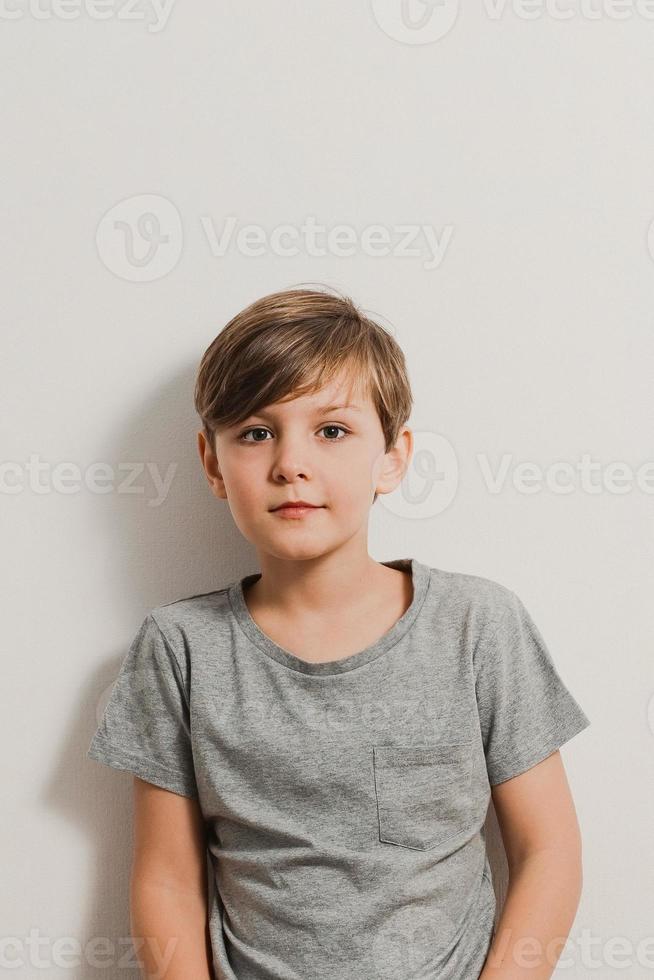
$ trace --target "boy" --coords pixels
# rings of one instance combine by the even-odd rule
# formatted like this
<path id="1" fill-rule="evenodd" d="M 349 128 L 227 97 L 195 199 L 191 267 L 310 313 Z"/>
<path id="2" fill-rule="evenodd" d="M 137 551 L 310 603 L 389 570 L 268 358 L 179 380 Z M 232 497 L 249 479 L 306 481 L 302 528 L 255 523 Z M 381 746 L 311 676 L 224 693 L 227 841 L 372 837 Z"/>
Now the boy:
<path id="1" fill-rule="evenodd" d="M 199 369 L 194 400 L 203 425 L 197 443 L 211 491 L 228 502 L 236 525 L 256 549 L 261 570 L 224 588 L 161 605 L 146 616 L 132 644 L 87 755 L 135 775 L 135 845 L 130 889 L 132 928 L 146 975 L 178 980 L 366 980 L 424 978 L 443 980 L 543 980 L 550 977 L 576 912 L 581 886 L 581 849 L 578 823 L 558 748 L 591 723 L 561 679 L 535 623 L 514 591 L 487 578 L 435 569 L 411 557 L 377 563 L 367 553 L 367 526 L 371 504 L 400 485 L 414 446 L 407 424 L 412 402 L 403 353 L 389 332 L 363 315 L 348 298 L 300 288 L 266 296 L 236 315 L 206 350 Z M 495 897 L 484 838 L 484 821 L 492 793 L 511 869 L 508 894 L 494 937 Z"/>

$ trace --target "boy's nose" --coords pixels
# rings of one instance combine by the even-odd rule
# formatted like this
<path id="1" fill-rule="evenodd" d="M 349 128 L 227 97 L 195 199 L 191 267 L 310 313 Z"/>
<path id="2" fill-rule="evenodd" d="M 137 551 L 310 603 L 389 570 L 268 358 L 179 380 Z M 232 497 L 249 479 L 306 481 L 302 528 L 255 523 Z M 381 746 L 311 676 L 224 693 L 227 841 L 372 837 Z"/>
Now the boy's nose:
<path id="1" fill-rule="evenodd" d="M 280 447 L 273 464 L 273 476 L 275 480 L 283 479 L 287 481 L 299 478 L 310 478 L 311 469 L 305 450 L 304 454 L 297 446 L 292 446 L 288 445 Z"/>
<path id="2" fill-rule="evenodd" d="M 310 475 L 308 467 L 304 465 L 287 460 L 282 460 L 275 464 L 273 470 L 273 478 L 277 481 L 282 480 L 288 482 L 297 479 L 309 479 Z"/>

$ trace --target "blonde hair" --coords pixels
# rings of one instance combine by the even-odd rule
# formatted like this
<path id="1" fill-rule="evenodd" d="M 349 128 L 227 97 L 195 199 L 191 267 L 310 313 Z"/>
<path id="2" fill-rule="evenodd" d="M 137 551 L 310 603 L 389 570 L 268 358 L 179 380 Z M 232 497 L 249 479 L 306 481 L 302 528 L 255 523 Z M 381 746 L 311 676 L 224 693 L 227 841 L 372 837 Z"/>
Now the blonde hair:
<path id="1" fill-rule="evenodd" d="M 202 357 L 196 377 L 194 400 L 209 445 L 215 450 L 215 433 L 220 428 L 238 424 L 265 406 L 281 400 L 316 392 L 342 371 L 370 397 L 376 408 L 384 435 L 386 453 L 391 449 L 411 412 L 412 395 L 403 352 L 389 331 L 362 313 L 349 297 L 337 293 L 310 289 L 290 289 L 263 296 L 235 315 L 214 339 Z"/>

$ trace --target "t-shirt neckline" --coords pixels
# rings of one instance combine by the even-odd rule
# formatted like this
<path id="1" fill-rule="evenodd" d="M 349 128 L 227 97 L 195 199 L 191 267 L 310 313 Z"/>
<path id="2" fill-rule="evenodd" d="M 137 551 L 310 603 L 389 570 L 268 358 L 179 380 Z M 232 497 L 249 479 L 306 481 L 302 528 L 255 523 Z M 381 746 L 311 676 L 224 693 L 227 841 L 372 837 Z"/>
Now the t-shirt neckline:
<path id="1" fill-rule="evenodd" d="M 228 598 L 233 615 L 245 634 L 259 650 L 277 662 L 295 671 L 309 675 L 326 675 L 343 673 L 369 663 L 388 651 L 401 639 L 414 623 L 425 600 L 430 582 L 430 568 L 414 558 L 401 558 L 380 562 L 389 567 L 411 572 L 413 588 L 412 601 L 401 617 L 376 641 L 364 649 L 339 660 L 324 662 L 309 662 L 298 657 L 275 642 L 258 626 L 249 611 L 244 595 L 247 587 L 261 577 L 260 572 L 247 575 L 228 586 Z"/>

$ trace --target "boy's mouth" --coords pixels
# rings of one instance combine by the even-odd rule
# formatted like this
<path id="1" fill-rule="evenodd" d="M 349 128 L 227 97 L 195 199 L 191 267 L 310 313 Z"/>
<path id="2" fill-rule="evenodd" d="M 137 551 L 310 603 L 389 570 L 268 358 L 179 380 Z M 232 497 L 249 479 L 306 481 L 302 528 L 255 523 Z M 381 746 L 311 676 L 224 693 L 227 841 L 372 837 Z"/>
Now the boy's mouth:
<path id="1" fill-rule="evenodd" d="M 281 511 L 288 512 L 296 512 L 298 513 L 317 509 L 321 509 L 322 505 L 316 505 L 305 501 L 300 500 L 298 501 L 290 501 L 273 508 L 273 512 L 277 512 Z"/>

